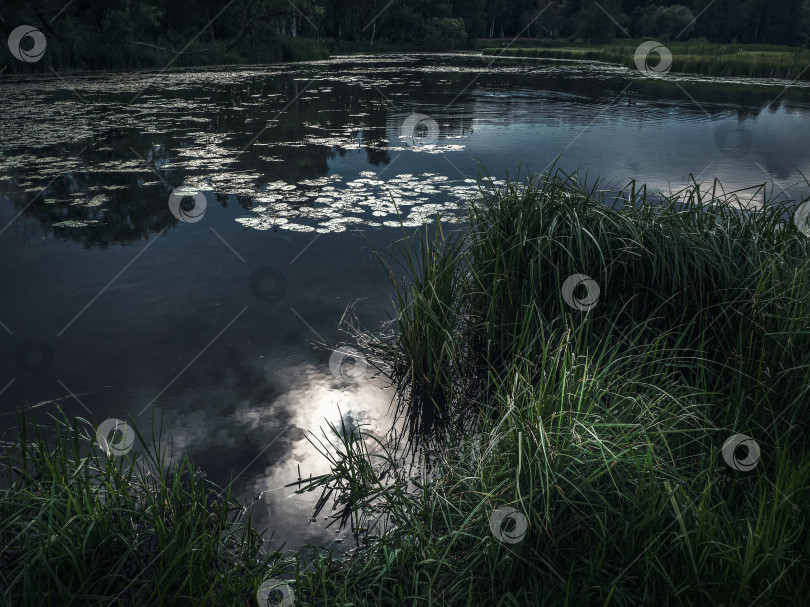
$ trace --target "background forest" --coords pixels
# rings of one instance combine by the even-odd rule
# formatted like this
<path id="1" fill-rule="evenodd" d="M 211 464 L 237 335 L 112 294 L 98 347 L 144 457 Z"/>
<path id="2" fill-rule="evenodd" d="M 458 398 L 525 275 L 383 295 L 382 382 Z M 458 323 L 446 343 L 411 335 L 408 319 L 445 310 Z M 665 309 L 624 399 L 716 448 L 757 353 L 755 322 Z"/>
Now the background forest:
<path id="1" fill-rule="evenodd" d="M 46 36 L 48 47 L 45 64 L 57 68 L 95 68 L 162 67 L 176 55 L 172 65 L 239 63 L 322 58 L 335 51 L 418 49 L 433 50 L 473 48 L 481 41 L 513 38 L 580 41 L 600 44 L 618 38 L 651 36 L 661 40 L 703 38 L 709 41 L 806 46 L 810 38 L 810 0 L 681 0 L 680 4 L 645 0 L 488 0 L 202 0 L 122 0 L 112 3 L 102 0 L 43 0 L 33 3 L 0 5 L 0 30 L 4 37 L 21 24 L 37 27 Z M 16 61 L 4 47 L 2 60 L 10 71 L 43 68 Z"/>

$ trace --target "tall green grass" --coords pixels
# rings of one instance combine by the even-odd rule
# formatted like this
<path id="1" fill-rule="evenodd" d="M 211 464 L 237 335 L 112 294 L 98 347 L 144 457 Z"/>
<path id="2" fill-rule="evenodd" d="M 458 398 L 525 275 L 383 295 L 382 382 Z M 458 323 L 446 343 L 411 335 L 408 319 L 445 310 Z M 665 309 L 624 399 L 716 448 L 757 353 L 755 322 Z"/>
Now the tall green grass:
<path id="1" fill-rule="evenodd" d="M 265 578 L 280 577 L 287 563 L 277 551 L 263 551 L 263 538 L 251 527 L 249 511 L 236 502 L 228 491 L 215 486 L 187 459 L 169 463 L 164 451 L 138 434 L 139 448 L 123 456 L 107 455 L 95 442 L 95 427 L 85 420 L 56 415 L 48 422 L 39 422 L 25 411 L 19 419 L 19 434 L 14 440 L 5 444 L 0 462 L 3 478 L 0 487 L 0 604 L 42 606 L 244 605 L 255 604 L 256 589 Z"/>
<path id="2" fill-rule="evenodd" d="M 398 333 L 383 340 L 364 334 L 360 342 L 389 366 L 418 433 L 425 408 L 440 411 L 445 434 L 422 473 L 369 433 L 340 433 L 345 442 L 333 456 L 333 472 L 310 482 L 354 505 L 357 528 L 374 537 L 345 562 L 324 556 L 302 575 L 301 587 L 310 604 L 399 605 L 749 605 L 804 604 L 808 596 L 810 442 L 807 437 L 807 398 L 810 385 L 810 245 L 786 215 L 795 205 L 782 201 L 743 211 L 734 196 L 697 185 L 658 201 L 632 185 L 620 201 L 610 200 L 598 188 L 560 171 L 485 193 L 471 209 L 469 225 L 452 235 L 437 227 L 402 244 L 408 280 L 393 281 L 399 313 Z M 563 302 L 560 285 L 573 273 L 587 274 L 601 286 L 597 306 L 584 313 Z M 720 455 L 724 441 L 737 432 L 755 438 L 762 458 L 750 472 L 732 469 Z M 529 522 L 525 537 L 516 544 L 499 543 L 488 526 L 492 512 L 505 504 L 517 509 Z M 415 440 L 441 432 L 435 424 Z"/>

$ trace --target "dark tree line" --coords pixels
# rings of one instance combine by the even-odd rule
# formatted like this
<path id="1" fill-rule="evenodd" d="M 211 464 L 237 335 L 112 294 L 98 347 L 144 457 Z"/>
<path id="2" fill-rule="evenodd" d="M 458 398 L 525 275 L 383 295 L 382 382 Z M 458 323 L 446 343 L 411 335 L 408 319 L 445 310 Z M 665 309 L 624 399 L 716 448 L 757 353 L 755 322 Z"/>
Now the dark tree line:
<path id="1" fill-rule="evenodd" d="M 714 42 L 764 43 L 806 46 L 810 39 L 810 0 L 681 0 L 677 3 L 652 0 L 552 0 L 475 0 L 234 0 L 230 4 L 225 0 L 85 0 L 40 0 L 29 4 L 6 0 L 0 7 L 0 30 L 6 36 L 21 23 L 38 28 L 47 37 L 50 65 L 80 67 L 119 67 L 161 65 L 177 53 L 176 64 L 316 58 L 325 55 L 329 46 L 356 48 L 402 44 L 445 49 L 472 47 L 480 39 L 509 38 L 577 39 L 599 43 L 616 38 L 647 36 L 684 39 L 703 37 Z M 5 62 L 16 69 L 7 48 Z"/>

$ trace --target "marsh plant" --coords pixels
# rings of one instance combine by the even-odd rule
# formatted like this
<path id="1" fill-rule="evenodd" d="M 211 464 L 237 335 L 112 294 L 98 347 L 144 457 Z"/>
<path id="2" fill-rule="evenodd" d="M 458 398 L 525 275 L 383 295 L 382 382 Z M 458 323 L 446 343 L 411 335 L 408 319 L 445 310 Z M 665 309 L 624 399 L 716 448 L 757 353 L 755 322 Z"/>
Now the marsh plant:
<path id="1" fill-rule="evenodd" d="M 234 500 L 229 489 L 215 486 L 186 458 L 170 462 L 164 449 L 137 431 L 136 448 L 120 457 L 97 444 L 95 426 L 83 418 L 69 418 L 60 412 L 46 420 L 37 419 L 31 411 L 23 410 L 18 421 L 18 436 L 2 445 L 0 500 L 0 602 L 5 605 L 97 605 L 114 606 L 147 605 L 246 605 L 263 579 L 283 572 L 285 563 L 278 551 L 268 550 L 263 538 L 250 524 L 250 511 Z"/>
<path id="2" fill-rule="evenodd" d="M 598 604 L 749 605 L 801 604 L 808 595 L 810 445 L 806 405 L 810 384 L 810 242 L 790 219 L 797 201 L 767 199 L 765 191 L 724 192 L 716 182 L 706 188 L 697 183 L 669 196 L 652 196 L 632 183 L 619 191 L 558 171 L 483 192 L 469 210 L 469 222 L 451 234 L 439 223 L 401 241 L 395 257 L 404 263 L 405 280 L 389 267 L 397 312 L 394 331 L 386 335 L 360 334 L 360 343 L 388 367 L 401 396 L 410 434 L 432 455 L 429 478 L 413 473 L 378 439 L 360 430 L 334 454 L 333 472 L 314 483 L 336 491 L 341 504 L 353 503 L 359 527 L 376 538 L 345 561 L 324 556 L 302 575 L 301 586 L 315 604 L 396 605 L 594 605 Z M 598 284 L 598 300 L 582 284 L 573 288 L 573 299 L 590 301 L 584 310 L 566 301 L 562 284 L 579 273 Z M 495 533 L 507 513 L 514 522 Z"/>

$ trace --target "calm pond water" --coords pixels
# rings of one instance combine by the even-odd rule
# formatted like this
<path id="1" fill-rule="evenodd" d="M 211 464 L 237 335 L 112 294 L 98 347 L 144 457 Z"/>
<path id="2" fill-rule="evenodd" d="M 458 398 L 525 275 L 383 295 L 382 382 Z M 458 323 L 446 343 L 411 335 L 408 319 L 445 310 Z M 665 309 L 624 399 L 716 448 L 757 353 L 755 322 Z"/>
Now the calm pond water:
<path id="1" fill-rule="evenodd" d="M 60 404 L 71 414 L 97 421 L 131 416 L 146 430 L 155 411 L 175 454 L 187 453 L 218 483 L 230 481 L 243 503 L 258 497 L 255 523 L 292 548 L 308 541 L 326 546 L 345 537 L 320 521 L 307 523 L 316 495 L 294 496 L 284 485 L 303 475 L 325 473 L 326 465 L 305 437 L 343 416 L 386 431 L 392 394 L 370 370 L 355 378 L 332 373 L 329 349 L 347 338 L 338 325 L 350 303 L 365 326 L 376 330 L 391 316 L 390 289 L 370 246 L 385 247 L 399 236 L 397 208 L 406 227 L 420 226 L 438 211 L 454 222 L 464 200 L 475 192 L 482 167 L 497 181 L 522 170 L 543 171 L 562 153 L 558 166 L 606 178 L 605 188 L 618 188 L 635 178 L 662 192 L 685 187 L 690 174 L 707 183 L 717 176 L 729 190 L 764 183 L 797 199 L 808 192 L 800 174 L 810 175 L 810 98 L 806 84 L 714 81 L 699 77 L 650 79 L 625 68 L 584 63 L 494 61 L 458 52 L 454 54 L 342 57 L 311 63 L 173 72 L 92 73 L 57 77 L 2 77 L 0 127 L 0 413 L 10 433 L 18 404 L 47 402 L 45 412 Z"/>

